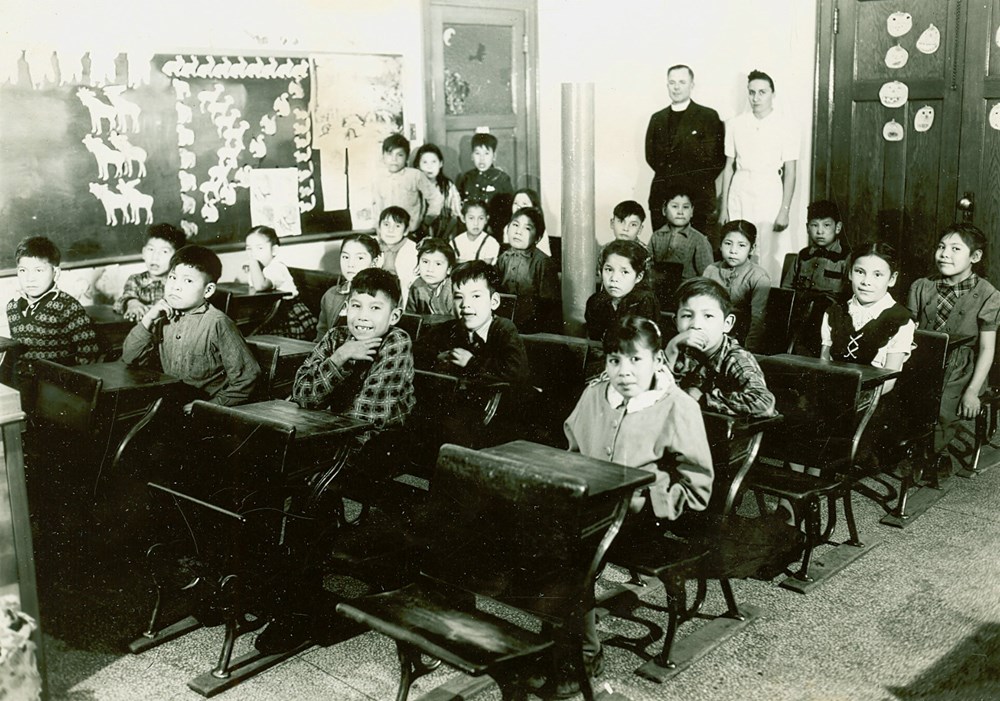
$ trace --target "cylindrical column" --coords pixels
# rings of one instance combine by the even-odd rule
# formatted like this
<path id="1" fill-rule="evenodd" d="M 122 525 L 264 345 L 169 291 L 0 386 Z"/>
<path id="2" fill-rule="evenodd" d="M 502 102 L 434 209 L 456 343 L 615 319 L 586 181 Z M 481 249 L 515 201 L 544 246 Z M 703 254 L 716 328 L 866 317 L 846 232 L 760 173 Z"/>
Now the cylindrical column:
<path id="1" fill-rule="evenodd" d="M 562 292 L 564 327 L 566 334 L 585 336 L 584 317 L 586 301 L 595 290 L 595 272 L 596 250 L 595 225 L 594 114 L 594 83 L 562 83 Z"/>

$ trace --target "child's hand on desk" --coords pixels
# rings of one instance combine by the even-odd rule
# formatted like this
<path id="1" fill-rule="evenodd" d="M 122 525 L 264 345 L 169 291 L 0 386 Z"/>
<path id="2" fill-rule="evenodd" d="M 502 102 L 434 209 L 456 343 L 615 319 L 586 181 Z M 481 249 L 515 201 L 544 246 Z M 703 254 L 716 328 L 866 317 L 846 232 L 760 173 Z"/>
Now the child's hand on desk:
<path id="1" fill-rule="evenodd" d="M 125 310 L 123 315 L 126 320 L 135 322 L 141 320 L 149 310 L 148 307 L 137 299 L 132 299 L 127 302 Z"/>
<path id="2" fill-rule="evenodd" d="M 451 363 L 460 367 L 465 367 L 473 357 L 473 353 L 466 349 L 462 348 L 455 348 L 449 351 L 446 351 L 439 356 L 440 359 Z"/>
<path id="3" fill-rule="evenodd" d="M 377 351 L 382 342 L 381 338 L 377 337 L 366 340 L 349 340 L 335 350 L 332 356 L 334 362 L 338 367 L 342 367 L 351 360 L 370 361 L 374 360 Z"/>
<path id="4" fill-rule="evenodd" d="M 672 341 L 678 345 L 684 345 L 694 349 L 703 350 L 708 346 L 709 339 L 705 333 L 699 330 L 689 329 L 679 333 Z"/>
<path id="5" fill-rule="evenodd" d="M 163 298 L 151 305 L 142 317 L 141 322 L 148 331 L 157 319 L 162 318 L 168 320 L 174 317 L 178 313 Z"/>
<path id="6" fill-rule="evenodd" d="M 974 418 L 978 416 L 981 410 L 981 401 L 978 396 L 965 392 L 961 397 L 958 409 L 959 416 L 963 418 Z"/>

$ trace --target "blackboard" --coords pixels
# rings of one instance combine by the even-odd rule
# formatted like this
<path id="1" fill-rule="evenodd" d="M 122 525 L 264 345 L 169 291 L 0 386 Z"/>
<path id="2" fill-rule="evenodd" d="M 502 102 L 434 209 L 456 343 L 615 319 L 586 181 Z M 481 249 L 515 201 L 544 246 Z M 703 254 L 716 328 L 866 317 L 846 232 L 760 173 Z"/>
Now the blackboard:
<path id="1" fill-rule="evenodd" d="M 53 66 L 32 67 L 22 55 L 17 76 L 0 86 L 0 268 L 12 268 L 16 242 L 29 235 L 49 235 L 62 250 L 64 262 L 98 262 L 139 253 L 148 223 L 163 221 L 182 225 L 191 242 L 212 245 L 240 242 L 251 224 L 249 183 L 253 169 L 294 168 L 294 189 L 305 230 L 311 230 L 305 220 L 323 216 L 318 152 L 313 149 L 311 108 L 312 70 L 309 56 L 154 55 L 148 66 L 131 64 L 123 53 L 115 63 L 113 76 L 92 76 L 86 54 L 60 67 L 53 53 Z"/>

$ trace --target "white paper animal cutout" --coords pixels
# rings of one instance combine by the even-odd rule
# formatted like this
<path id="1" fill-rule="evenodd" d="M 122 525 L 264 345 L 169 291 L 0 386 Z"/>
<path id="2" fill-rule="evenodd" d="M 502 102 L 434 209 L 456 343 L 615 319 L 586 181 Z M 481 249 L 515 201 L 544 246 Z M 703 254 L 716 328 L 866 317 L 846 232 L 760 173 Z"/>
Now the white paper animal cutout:
<path id="1" fill-rule="evenodd" d="M 304 99 L 304 90 L 300 83 L 296 81 L 290 81 L 288 88 L 288 95 L 293 99 Z"/>
<path id="2" fill-rule="evenodd" d="M 152 224 L 153 220 L 152 209 L 154 199 L 151 195 L 145 194 L 137 190 L 135 186 L 140 182 L 136 179 L 127 181 L 120 179 L 118 181 L 118 190 L 127 200 L 131 214 L 131 219 L 132 223 L 141 224 L 141 213 L 145 212 L 146 216 L 145 220 L 145 224 Z"/>
<path id="3" fill-rule="evenodd" d="M 199 92 L 197 96 L 199 103 L 200 112 L 205 113 L 208 105 L 215 103 L 222 94 L 224 90 L 224 86 L 220 83 L 216 83 L 211 90 L 204 90 Z"/>
<path id="4" fill-rule="evenodd" d="M 263 159 L 267 153 L 267 147 L 263 135 L 258 135 L 250 141 L 248 149 L 253 157 L 259 159 Z"/>
<path id="5" fill-rule="evenodd" d="M 206 57 L 205 63 L 199 65 L 195 71 L 195 76 L 204 79 L 212 76 L 212 71 L 215 65 L 215 58 L 210 55 Z"/>
<path id="6" fill-rule="evenodd" d="M 886 123 L 883 128 L 883 136 L 886 141 L 893 142 L 901 141 L 904 137 L 904 127 L 893 119 Z"/>
<path id="7" fill-rule="evenodd" d="M 231 129 L 236 122 L 241 116 L 240 110 L 234 109 L 227 113 L 217 115 L 213 120 L 214 123 L 217 129 L 217 135 L 221 138 L 226 130 Z"/>
<path id="8" fill-rule="evenodd" d="M 249 129 L 249 123 L 245 120 L 241 120 L 239 124 L 235 125 L 224 131 L 222 135 L 228 146 L 237 147 L 241 151 L 245 148 L 244 141 L 246 131 Z"/>
<path id="9" fill-rule="evenodd" d="M 94 154 L 98 169 L 98 177 L 104 180 L 108 180 L 110 176 L 110 165 L 115 167 L 115 178 L 125 173 L 125 156 L 120 152 L 107 146 L 101 138 L 88 134 L 83 137 L 82 142 L 87 150 Z"/>
<path id="10" fill-rule="evenodd" d="M 912 27 L 912 15 L 905 12 L 894 12 L 887 17 L 887 30 L 891 37 L 899 37 L 908 33 Z"/>
<path id="11" fill-rule="evenodd" d="M 182 230 L 185 234 L 188 239 L 196 237 L 198 233 L 198 228 L 197 224 L 188 220 L 181 220 L 180 224 Z"/>
<path id="12" fill-rule="evenodd" d="M 194 152 L 184 148 L 178 150 L 181 169 L 193 169 L 196 164 L 196 156 Z"/>
<path id="13" fill-rule="evenodd" d="M 104 90 L 105 95 L 115 110 L 117 127 L 118 131 L 123 132 L 130 130 L 133 132 L 139 132 L 139 116 L 141 112 L 139 105 L 122 97 L 122 93 L 126 90 L 126 86 L 106 86 Z"/>
<path id="14" fill-rule="evenodd" d="M 908 61 L 908 53 L 905 48 L 898 45 L 894 45 L 888 49 L 885 58 L 885 63 L 888 68 L 893 69 L 899 69 L 906 65 Z"/>
<path id="15" fill-rule="evenodd" d="M 924 105 L 914 114 L 914 130 L 921 133 L 926 132 L 932 127 L 934 121 L 935 113 L 934 108 L 929 105 Z"/>
<path id="16" fill-rule="evenodd" d="M 117 215 L 117 211 L 122 211 L 122 219 L 124 223 L 128 223 L 129 213 L 127 199 L 122 195 L 109 190 L 108 186 L 103 183 L 90 183 L 88 187 L 90 192 L 99 200 L 104 208 L 106 216 L 106 225 L 115 226 L 119 223 Z"/>
<path id="17" fill-rule="evenodd" d="M 99 100 L 96 95 L 93 89 L 82 87 L 75 92 L 80 101 L 90 111 L 91 127 L 92 134 L 101 134 L 103 129 L 103 121 L 107 120 L 109 132 L 117 122 L 117 112 L 114 106 Z"/>
<path id="18" fill-rule="evenodd" d="M 281 117 L 287 117 L 290 113 L 290 106 L 288 98 L 288 93 L 284 93 L 274 100 L 273 107 L 276 114 Z"/>
<path id="19" fill-rule="evenodd" d="M 113 132 L 109 135 L 108 139 L 122 154 L 124 158 L 125 175 L 130 178 L 133 174 L 139 177 L 145 177 L 147 173 L 146 168 L 147 153 L 145 149 L 130 143 L 128 136 Z M 136 167 L 135 172 L 133 172 L 133 162 Z"/>
<path id="20" fill-rule="evenodd" d="M 298 150 L 294 152 L 294 158 L 297 163 L 303 163 L 311 161 L 312 156 L 312 150 L 309 146 L 305 150 L 299 151 Z"/>
<path id="21" fill-rule="evenodd" d="M 181 192 L 190 192 L 197 189 L 197 180 L 195 175 L 189 172 L 183 170 L 179 170 L 178 174 Z"/>
<path id="22" fill-rule="evenodd" d="M 304 185 L 299 186 L 299 198 L 305 198 L 314 193 L 314 183 L 310 181 Z"/>
<path id="23" fill-rule="evenodd" d="M 185 100 L 191 96 L 190 84 L 186 81 L 175 78 L 172 79 L 172 84 L 175 94 L 176 100 L 180 102 Z"/>
<path id="24" fill-rule="evenodd" d="M 260 126 L 263 134 L 270 136 L 275 134 L 277 129 L 276 118 L 272 115 L 265 115 L 260 118 Z"/>
<path id="25" fill-rule="evenodd" d="M 181 192 L 182 212 L 184 214 L 194 214 L 196 210 L 196 200 L 191 196 Z"/>
<path id="26" fill-rule="evenodd" d="M 1000 131 L 1000 103 L 996 103 L 989 112 L 988 120 L 992 129 Z"/>
<path id="27" fill-rule="evenodd" d="M 218 221 L 219 217 L 219 213 L 218 209 L 213 202 L 206 199 L 206 200 L 201 210 L 201 218 L 207 223 L 214 223 Z"/>
<path id="28" fill-rule="evenodd" d="M 922 54 L 932 54 L 936 52 L 940 46 L 941 36 L 939 29 L 934 24 L 930 24 L 921 34 L 916 43 L 916 47 Z"/>
<path id="29" fill-rule="evenodd" d="M 208 105 L 206 110 L 214 121 L 222 115 L 228 113 L 234 102 L 234 98 L 230 95 L 225 95 L 219 101 L 211 103 Z"/>
<path id="30" fill-rule="evenodd" d="M 181 102 L 177 102 L 175 105 L 175 109 L 177 116 L 177 122 L 180 124 L 189 124 L 193 119 L 193 112 L 191 107 Z"/>
<path id="31" fill-rule="evenodd" d="M 899 81 L 891 81 L 884 84 L 879 91 L 879 98 L 881 103 L 888 108 L 896 108 L 900 107 L 906 103 L 908 99 L 908 85 Z"/>
<path id="32" fill-rule="evenodd" d="M 176 127 L 178 138 L 178 146 L 184 147 L 193 145 L 194 141 L 194 131 L 184 125 L 178 124 Z"/>
<path id="33" fill-rule="evenodd" d="M 316 200 L 315 195 L 311 195 L 308 199 L 299 201 L 299 209 L 300 213 L 305 213 L 311 211 L 315 208 L 316 204 Z"/>

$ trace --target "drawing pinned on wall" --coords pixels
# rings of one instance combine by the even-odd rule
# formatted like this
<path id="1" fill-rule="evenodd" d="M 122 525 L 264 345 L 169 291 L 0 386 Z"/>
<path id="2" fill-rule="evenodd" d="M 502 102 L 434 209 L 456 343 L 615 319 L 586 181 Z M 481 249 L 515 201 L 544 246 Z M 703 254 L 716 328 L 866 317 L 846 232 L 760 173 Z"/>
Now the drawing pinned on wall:
<path id="1" fill-rule="evenodd" d="M 914 113 L 914 131 L 922 133 L 929 131 L 934 123 L 935 111 L 933 107 L 929 105 L 924 105 Z"/>
<path id="2" fill-rule="evenodd" d="M 906 12 L 898 11 L 890 14 L 887 19 L 887 30 L 890 36 L 898 38 L 908 33 L 912 27 L 912 15 Z"/>
<path id="3" fill-rule="evenodd" d="M 888 108 L 898 108 L 906 104 L 908 97 L 908 87 L 905 83 L 898 81 L 890 81 L 883 84 L 879 91 L 879 98 L 881 103 Z"/>
<path id="4" fill-rule="evenodd" d="M 996 103 L 991 109 L 988 116 L 988 121 L 992 129 L 1000 131 L 1000 103 Z"/>
<path id="5" fill-rule="evenodd" d="M 891 69 L 899 69 L 907 64 L 909 55 L 906 49 L 898 45 L 894 45 L 888 49 L 884 60 L 887 67 Z"/>
<path id="6" fill-rule="evenodd" d="M 941 35 L 939 30 L 934 24 L 930 24 L 921 34 L 916 43 L 916 47 L 922 54 L 933 54 L 938 50 L 941 40 Z"/>
<path id="7" fill-rule="evenodd" d="M 403 127 L 402 57 L 394 55 L 327 54 L 314 56 L 314 100 L 312 114 L 312 147 L 320 152 L 320 185 L 324 209 L 328 211 L 350 208 L 353 228 L 374 227 L 374 217 L 371 211 L 372 193 L 371 186 L 380 163 L 381 143 L 389 134 L 401 132 Z M 350 193 L 348 204 L 348 182 Z"/>
<path id="8" fill-rule="evenodd" d="M 270 169 L 253 169 L 250 173 L 250 205 L 252 226 L 272 226 L 280 237 L 301 235 L 300 204 L 298 189 L 297 172 L 295 168 L 272 168 Z"/>
<path id="9" fill-rule="evenodd" d="M 903 125 L 893 119 L 886 123 L 883 128 L 883 138 L 889 142 L 897 142 L 903 140 L 905 131 Z"/>

